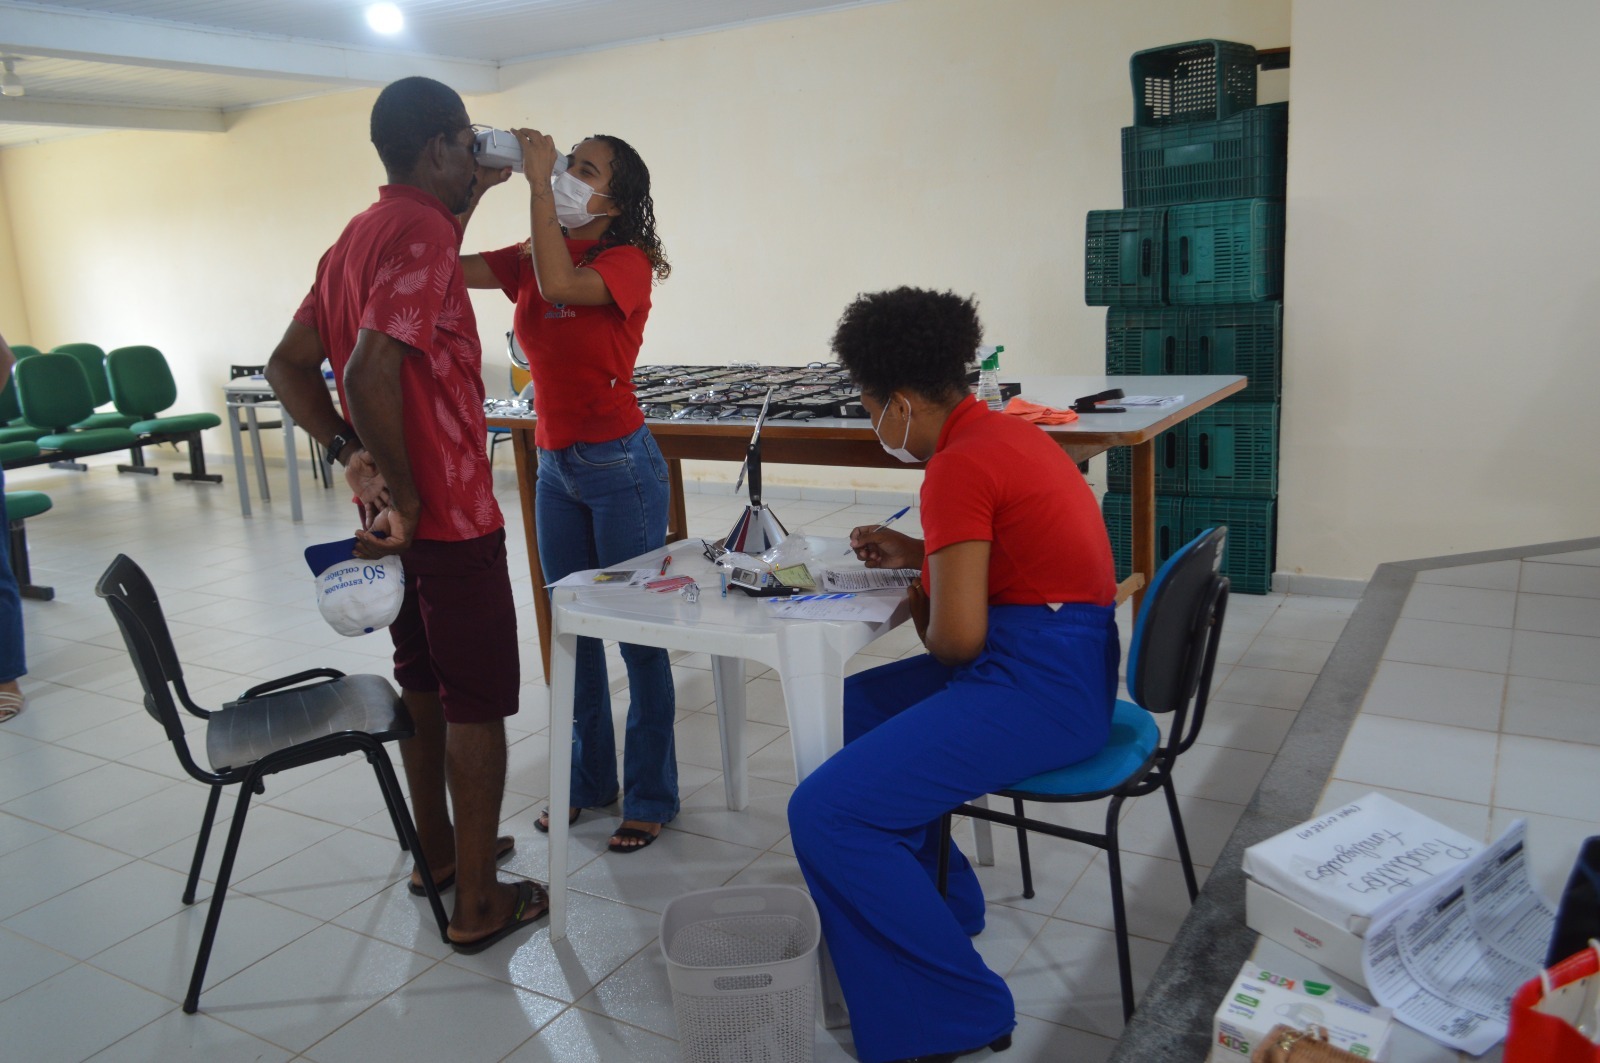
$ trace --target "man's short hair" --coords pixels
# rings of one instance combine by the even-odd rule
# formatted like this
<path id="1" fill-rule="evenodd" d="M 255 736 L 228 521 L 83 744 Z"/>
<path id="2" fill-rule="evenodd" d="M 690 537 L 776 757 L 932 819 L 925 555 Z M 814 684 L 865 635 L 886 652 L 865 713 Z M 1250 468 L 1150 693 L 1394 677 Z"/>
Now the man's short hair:
<path id="1" fill-rule="evenodd" d="M 466 124 L 466 112 L 462 97 L 447 85 L 426 77 L 414 76 L 391 83 L 381 91 L 372 109 L 370 123 L 370 137 L 387 171 L 396 176 L 410 174 L 427 142 L 439 134 L 454 134 Z"/>

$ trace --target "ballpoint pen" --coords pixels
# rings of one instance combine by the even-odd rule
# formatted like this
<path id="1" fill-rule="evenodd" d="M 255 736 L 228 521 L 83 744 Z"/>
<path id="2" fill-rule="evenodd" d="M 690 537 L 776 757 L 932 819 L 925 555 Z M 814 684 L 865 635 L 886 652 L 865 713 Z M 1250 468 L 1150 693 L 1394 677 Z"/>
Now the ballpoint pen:
<path id="1" fill-rule="evenodd" d="M 658 572 L 658 576 L 664 576 L 672 560 L 672 556 L 669 554 L 664 557 Z"/>
<path id="2" fill-rule="evenodd" d="M 911 507 L 907 506 L 897 511 L 881 523 L 872 528 L 867 531 L 868 535 L 872 532 L 886 528 L 908 512 Z M 847 547 L 846 553 L 853 553 L 854 547 Z"/>

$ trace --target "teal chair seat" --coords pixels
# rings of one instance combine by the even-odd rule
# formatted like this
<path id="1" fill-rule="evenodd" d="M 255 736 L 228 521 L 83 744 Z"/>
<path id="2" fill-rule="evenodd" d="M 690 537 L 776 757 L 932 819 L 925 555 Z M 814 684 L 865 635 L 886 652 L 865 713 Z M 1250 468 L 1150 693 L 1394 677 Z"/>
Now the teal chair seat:
<path id="1" fill-rule="evenodd" d="M 11 521 L 27 520 L 48 511 L 52 508 L 52 501 L 46 493 L 35 491 L 6 492 L 5 498 L 7 518 Z"/>
<path id="2" fill-rule="evenodd" d="M 131 416 L 113 412 L 107 411 L 95 413 L 85 420 L 74 425 L 74 429 L 130 428 L 137 423 L 137 419 Z"/>
<path id="3" fill-rule="evenodd" d="M 0 440 L 0 463 L 5 463 L 37 457 L 41 452 L 40 447 L 32 439 L 25 440 L 8 441 Z"/>
<path id="4" fill-rule="evenodd" d="M 1128 701 L 1118 699 L 1114 709 L 1109 740 L 1099 753 L 1085 760 L 1027 778 L 1008 788 L 1041 799 L 1053 795 L 1084 795 L 1110 791 L 1149 766 L 1160 740 L 1159 728 L 1150 712 Z"/>
<path id="5" fill-rule="evenodd" d="M 19 442 L 33 442 L 46 433 L 46 430 L 24 425 L 0 427 L 0 444 L 7 444 Z"/>
<path id="6" fill-rule="evenodd" d="M 133 447 L 138 444 L 139 437 L 134 431 L 123 428 L 103 428 L 42 435 L 36 441 L 39 447 L 46 450 L 56 450 L 75 455 L 89 455 Z"/>
<path id="7" fill-rule="evenodd" d="M 216 415 L 207 412 L 163 417 L 157 417 L 133 422 L 129 427 L 135 433 L 142 435 L 165 434 L 186 434 L 220 426 L 222 420 Z"/>

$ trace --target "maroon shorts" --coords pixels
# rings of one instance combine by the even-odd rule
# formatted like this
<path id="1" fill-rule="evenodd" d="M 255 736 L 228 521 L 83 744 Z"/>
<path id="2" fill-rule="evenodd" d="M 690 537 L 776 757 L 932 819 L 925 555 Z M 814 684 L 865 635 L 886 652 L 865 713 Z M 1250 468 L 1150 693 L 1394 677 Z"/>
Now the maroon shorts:
<path id="1" fill-rule="evenodd" d="M 445 720 L 454 723 L 488 722 L 517 713 L 520 682 L 516 619 L 508 571 L 504 528 L 478 538 L 461 541 L 418 540 L 402 555 L 406 579 L 405 594 L 400 613 L 389 629 L 394 645 L 395 680 L 403 690 L 440 695 Z"/>

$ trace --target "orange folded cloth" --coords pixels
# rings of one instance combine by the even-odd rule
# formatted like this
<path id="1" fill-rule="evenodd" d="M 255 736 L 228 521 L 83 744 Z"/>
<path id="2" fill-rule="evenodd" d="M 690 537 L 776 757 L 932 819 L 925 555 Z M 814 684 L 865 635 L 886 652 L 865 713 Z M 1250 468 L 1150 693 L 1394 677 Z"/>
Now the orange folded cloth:
<path id="1" fill-rule="evenodd" d="M 1079 416 L 1075 411 L 1068 409 L 1058 409 L 1031 402 L 1019 397 L 1013 397 L 1005 407 L 1004 412 L 1034 423 L 1044 425 L 1054 425 L 1067 424 L 1078 420 Z"/>

